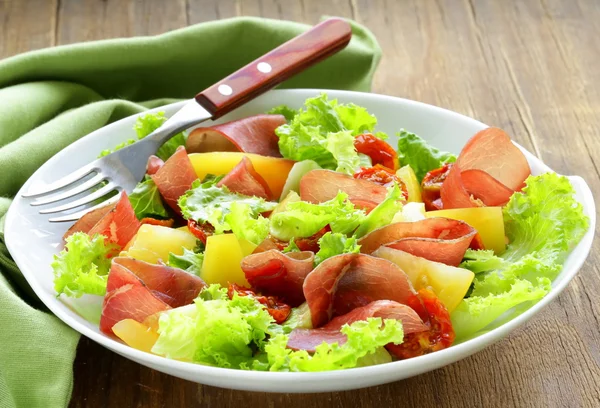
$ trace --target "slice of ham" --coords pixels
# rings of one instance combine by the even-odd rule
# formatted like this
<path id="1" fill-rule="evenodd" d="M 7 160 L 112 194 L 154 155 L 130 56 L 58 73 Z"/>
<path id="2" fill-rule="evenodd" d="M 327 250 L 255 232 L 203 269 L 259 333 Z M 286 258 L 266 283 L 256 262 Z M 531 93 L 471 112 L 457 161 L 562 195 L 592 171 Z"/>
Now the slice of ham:
<path id="1" fill-rule="evenodd" d="M 221 180 L 218 182 L 217 187 L 226 186 L 230 191 L 244 195 L 260 197 L 268 200 L 272 200 L 272 194 L 268 185 L 262 176 L 256 171 L 249 158 L 244 156 L 240 162 Z"/>
<path id="2" fill-rule="evenodd" d="M 186 305 L 191 304 L 201 291 L 206 285 L 202 279 L 183 270 L 162 265 L 151 264 L 146 262 L 130 258 L 120 257 L 112 259 L 111 272 L 113 267 L 122 267 L 139 278 L 155 296 L 174 308 Z"/>
<path id="3" fill-rule="evenodd" d="M 102 234 L 108 238 L 108 240 L 116 244 L 121 248 L 125 247 L 137 232 L 141 224 L 137 218 L 126 193 L 122 191 L 121 197 L 113 209 L 106 213 L 87 233 L 91 236 L 98 234 Z"/>
<path id="4" fill-rule="evenodd" d="M 181 211 L 178 205 L 178 198 L 190 189 L 192 184 L 197 178 L 196 174 L 184 147 L 179 147 L 176 151 L 155 174 L 151 176 L 157 187 L 161 195 L 167 204 L 181 216 Z"/>
<path id="5" fill-rule="evenodd" d="M 119 321 L 130 318 L 141 323 L 149 316 L 162 311 L 170 309 L 170 306 L 158 298 L 148 289 L 144 283 L 126 268 L 113 262 L 109 275 L 107 285 L 107 292 L 103 300 L 102 311 L 100 322 L 100 330 L 107 334 L 113 334 L 112 327 Z"/>
<path id="6" fill-rule="evenodd" d="M 148 175 L 152 175 L 156 174 L 165 163 L 163 160 L 156 156 L 155 155 L 151 155 L 148 159 L 147 164 L 147 168 L 146 172 Z"/>
<path id="7" fill-rule="evenodd" d="M 359 179 L 355 179 L 351 176 L 328 170 L 312 170 L 304 175 L 301 179 L 299 188 L 300 192 L 300 196 L 302 200 L 314 203 L 318 203 L 330 200 L 336 197 L 339 191 L 346 193 L 350 201 L 357 206 L 369 211 L 374 208 L 385 199 L 387 192 L 386 188 L 370 181 Z"/>
<path id="8" fill-rule="evenodd" d="M 459 208 L 466 208 L 480 206 L 500 206 L 506 204 L 514 192 L 520 190 L 524 184 L 525 180 L 531 173 L 526 157 L 511 141 L 508 135 L 499 128 L 488 128 L 479 132 L 470 139 L 464 147 L 443 184 L 440 193 L 444 209 Z"/>
<path id="9" fill-rule="evenodd" d="M 293 307 L 300 305 L 304 301 L 303 284 L 306 277 L 313 269 L 314 257 L 314 253 L 306 251 L 302 252 L 292 252 L 285 254 L 277 250 L 272 249 L 265 252 L 256 253 L 244 257 L 241 263 L 241 267 L 245 274 L 246 279 L 254 289 L 264 294 L 281 297 L 286 303 Z"/>
<path id="10" fill-rule="evenodd" d="M 70 236 L 77 232 L 89 233 L 90 230 L 108 213 L 115 208 L 116 204 L 115 203 L 97 209 L 87 213 L 77 221 L 67 231 L 62 238 L 65 240 Z"/>
<path id="11" fill-rule="evenodd" d="M 371 254 L 382 246 L 398 249 L 429 260 L 453 266 L 458 266 L 462 260 L 466 251 L 477 232 L 474 228 L 462 221 L 447 218 L 435 217 L 413 222 L 401 222 L 388 225 L 373 231 L 360 239 L 361 252 Z"/>
<path id="12" fill-rule="evenodd" d="M 261 114 L 209 127 L 198 128 L 191 132 L 186 143 L 186 147 L 189 152 L 194 153 L 221 151 L 237 151 L 275 157 L 282 157 L 278 145 L 278 138 L 275 133 L 276 128 L 286 123 L 285 116 L 279 115 Z"/>
<path id="13" fill-rule="evenodd" d="M 364 306 L 376 300 L 392 300 L 404 304 L 415 292 L 406 274 L 395 264 L 387 260 L 363 254 L 343 254 L 329 258 L 316 267 L 304 280 L 303 290 L 306 301 L 311 312 L 313 327 L 317 328 L 327 323 L 334 317 L 346 314 L 356 308 Z"/>
<path id="14" fill-rule="evenodd" d="M 357 308 L 346 314 L 335 318 L 325 325 L 316 329 L 295 329 L 290 333 L 287 347 L 294 350 L 305 350 L 309 352 L 314 352 L 316 347 L 324 342 L 331 343 L 336 342 L 340 345 L 344 344 L 347 340 L 346 335 L 340 331 L 343 325 L 348 324 L 349 325 L 357 321 L 366 320 L 371 317 L 378 317 L 384 319 L 395 319 L 401 321 L 405 335 L 412 333 L 425 331 L 429 329 L 414 310 L 408 306 L 389 300 L 378 300 Z"/>

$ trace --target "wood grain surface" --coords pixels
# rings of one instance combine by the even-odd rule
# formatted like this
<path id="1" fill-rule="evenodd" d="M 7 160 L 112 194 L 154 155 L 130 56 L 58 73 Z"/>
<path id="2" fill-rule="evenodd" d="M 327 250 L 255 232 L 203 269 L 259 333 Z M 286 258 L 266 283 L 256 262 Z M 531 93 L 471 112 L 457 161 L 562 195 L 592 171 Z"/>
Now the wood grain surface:
<path id="1" fill-rule="evenodd" d="M 322 15 L 349 16 L 373 30 L 385 53 L 375 80 L 373 92 L 410 98 L 451 109 L 504 129 L 558 172 L 584 176 L 597 198 L 600 193 L 600 0 L 380 0 L 183 0 L 174 1 L 62 0 L 0 0 L 0 58 L 47 46 L 114 37 L 157 34 L 194 23 L 240 15 L 252 15 L 316 23 Z M 145 368 L 82 338 L 75 364 L 75 383 L 71 407 L 228 407 L 232 406 L 309 408 L 330 406 L 335 407 L 468 407 L 472 406 L 525 407 L 600 407 L 600 240 L 596 240 L 589 260 L 561 296 L 523 328 L 511 334 L 508 338 L 469 358 L 436 371 L 396 383 L 349 392 L 299 395 L 240 392 L 199 385 Z"/>

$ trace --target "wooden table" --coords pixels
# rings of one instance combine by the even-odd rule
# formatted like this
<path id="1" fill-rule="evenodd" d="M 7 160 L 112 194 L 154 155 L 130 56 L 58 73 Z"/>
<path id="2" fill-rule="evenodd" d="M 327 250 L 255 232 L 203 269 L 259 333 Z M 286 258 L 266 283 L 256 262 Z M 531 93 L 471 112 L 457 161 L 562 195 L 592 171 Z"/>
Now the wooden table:
<path id="1" fill-rule="evenodd" d="M 560 173 L 583 175 L 596 196 L 600 194 L 600 0 L 513 0 L 509 1 L 397 0 L 379 1 L 357 0 L 180 0 L 176 1 L 60 0 L 0 0 L 0 58 L 48 46 L 113 37 L 157 34 L 191 24 L 239 15 L 252 15 L 314 23 L 324 14 L 350 17 L 372 29 L 385 53 L 374 83 L 374 92 L 405 97 L 450 109 L 505 129 L 519 142 Z M 184 381 L 133 363 L 83 338 L 75 364 L 75 382 L 71 407 L 137 407 L 248 406 L 265 407 L 378 406 L 441 407 L 494 406 L 579 407 L 600 405 L 600 241 L 596 240 L 589 260 L 563 294 L 531 322 L 501 342 L 469 358 L 433 372 L 392 384 L 349 392 L 306 395 L 253 393 L 225 390 Z"/>

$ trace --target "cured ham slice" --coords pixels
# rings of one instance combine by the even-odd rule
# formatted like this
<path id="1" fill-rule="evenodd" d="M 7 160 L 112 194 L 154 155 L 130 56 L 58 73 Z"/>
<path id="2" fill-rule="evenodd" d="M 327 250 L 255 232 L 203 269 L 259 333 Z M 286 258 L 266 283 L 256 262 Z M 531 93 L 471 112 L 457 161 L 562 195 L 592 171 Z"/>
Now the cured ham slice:
<path id="1" fill-rule="evenodd" d="M 393 301 L 385 300 L 380 300 L 369 303 L 365 306 L 356 308 L 350 312 L 344 315 L 335 318 L 325 325 L 317 329 L 295 329 L 290 333 L 287 347 L 296 350 L 305 350 L 310 352 L 314 352 L 316 347 L 323 342 L 331 343 L 336 342 L 340 345 L 346 342 L 346 335 L 340 331 L 343 325 L 352 323 L 372 317 L 379 317 L 383 319 L 396 319 L 401 321 L 405 335 L 429 330 L 415 311 L 408 306 Z"/>
<path id="2" fill-rule="evenodd" d="M 477 232 L 473 227 L 462 221 L 446 218 L 436 217 L 413 222 L 401 222 L 388 225 L 371 232 L 359 240 L 361 247 L 361 252 L 370 254 L 382 246 L 398 249 L 429 260 L 453 266 L 458 266 Z"/>
<path id="3" fill-rule="evenodd" d="M 206 127 L 198 128 L 191 132 L 187 140 L 186 147 L 189 152 L 198 153 L 220 151 L 237 151 L 275 157 L 281 157 L 278 145 L 278 138 L 275 133 L 276 128 L 286 123 L 285 117 L 281 115 L 276 115 L 262 114 L 241 119 L 210 127 Z"/>
<path id="4" fill-rule="evenodd" d="M 156 174 L 158 171 L 165 163 L 163 160 L 158 157 L 154 155 L 152 155 L 148 158 L 146 174 L 151 175 Z"/>
<path id="5" fill-rule="evenodd" d="M 193 301 L 206 285 L 202 279 L 196 276 L 176 268 L 169 267 L 164 265 L 151 264 L 146 262 L 130 258 L 120 257 L 112 259 L 111 272 L 113 267 L 121 267 L 139 278 L 143 283 L 155 296 L 174 308 L 193 303 Z"/>
<path id="6" fill-rule="evenodd" d="M 355 179 L 351 176 L 328 170 L 312 170 L 304 175 L 301 179 L 299 188 L 300 192 L 300 196 L 302 200 L 314 203 L 318 203 L 330 200 L 336 197 L 339 191 L 346 193 L 350 201 L 357 206 L 369 211 L 374 208 L 385 199 L 387 192 L 386 188 L 370 181 L 359 179 Z"/>
<path id="7" fill-rule="evenodd" d="M 525 180 L 531 173 L 526 157 L 511 141 L 508 135 L 499 128 L 488 128 L 479 132 L 467 142 L 449 173 L 442 186 L 440 194 L 444 209 L 473 207 L 478 206 L 500 206 L 506 204 L 514 192 L 520 190 L 524 184 Z"/>
<path id="8" fill-rule="evenodd" d="M 300 305 L 304 300 L 303 286 L 306 276 L 313 270 L 314 257 L 314 253 L 306 251 L 304 252 L 293 252 L 285 254 L 276 250 L 267 250 L 269 251 L 254 254 L 244 257 L 241 263 L 241 267 L 245 274 L 246 279 L 254 289 L 264 294 L 277 296 L 282 298 L 286 303 L 293 307 Z"/>
<path id="9" fill-rule="evenodd" d="M 313 327 L 317 328 L 327 323 L 334 317 L 346 314 L 356 308 L 364 306 L 376 300 L 392 300 L 404 304 L 415 292 L 406 274 L 395 264 L 387 260 L 363 254 L 343 254 L 329 258 L 323 262 L 309 274 L 304 281 L 303 288 L 305 298 L 311 313 Z"/>
<path id="10" fill-rule="evenodd" d="M 108 240 L 116 244 L 121 248 L 125 247 L 137 232 L 141 224 L 137 218 L 126 193 L 122 191 L 121 197 L 115 206 L 100 219 L 88 232 L 89 235 L 101 234 L 107 237 Z"/>
<path id="11" fill-rule="evenodd" d="M 269 201 L 272 197 L 272 193 L 268 185 L 262 176 L 256 171 L 249 158 L 244 156 L 240 162 L 216 185 L 219 186 L 226 186 L 230 191 L 244 195 L 261 197 Z"/>
<path id="12" fill-rule="evenodd" d="M 77 221 L 67 231 L 62 238 L 65 240 L 74 233 L 79 232 L 87 233 L 108 213 L 115 208 L 116 204 L 115 203 L 97 209 L 87 213 Z"/>
<path id="13" fill-rule="evenodd" d="M 167 204 L 180 215 L 182 214 L 177 202 L 180 196 L 190 189 L 192 184 L 197 178 L 196 174 L 184 147 L 179 147 L 176 151 L 152 177 L 161 195 Z"/>
<path id="14" fill-rule="evenodd" d="M 165 303 L 152 294 L 142 281 L 133 274 L 126 268 L 113 262 L 109 275 L 107 285 L 107 292 L 103 302 L 100 323 L 100 330 L 107 334 L 113 334 L 112 327 L 118 322 L 125 319 L 132 319 L 141 323 L 149 316 L 171 308 Z"/>

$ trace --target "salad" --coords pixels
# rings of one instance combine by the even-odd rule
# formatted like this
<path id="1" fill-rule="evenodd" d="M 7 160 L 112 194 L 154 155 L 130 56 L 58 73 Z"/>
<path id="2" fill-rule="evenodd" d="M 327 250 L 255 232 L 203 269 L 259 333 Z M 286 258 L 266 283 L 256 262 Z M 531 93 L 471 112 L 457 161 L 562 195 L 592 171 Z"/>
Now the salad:
<path id="1" fill-rule="evenodd" d="M 589 224 L 567 178 L 551 173 L 532 176 L 526 158 L 502 129 L 488 128 L 474 135 L 458 156 L 436 149 L 411 132 L 400 129 L 393 147 L 386 134 L 376 131 L 377 118 L 359 105 L 339 103 L 323 94 L 308 99 L 300 110 L 279 105 L 267 113 L 180 134 L 168 141 L 148 162 L 146 176 L 129 195 L 123 192 L 117 203 L 90 212 L 73 225 L 64 236 L 65 246 L 52 262 L 56 294 L 106 334 L 134 348 L 171 359 L 228 368 L 269 371 L 316 371 L 344 369 L 412 358 L 443 349 L 478 334 L 503 315 L 520 313 L 547 295 L 567 255 L 583 236 Z M 161 112 L 141 116 L 134 127 L 139 138 L 145 137 L 167 120 Z"/>

